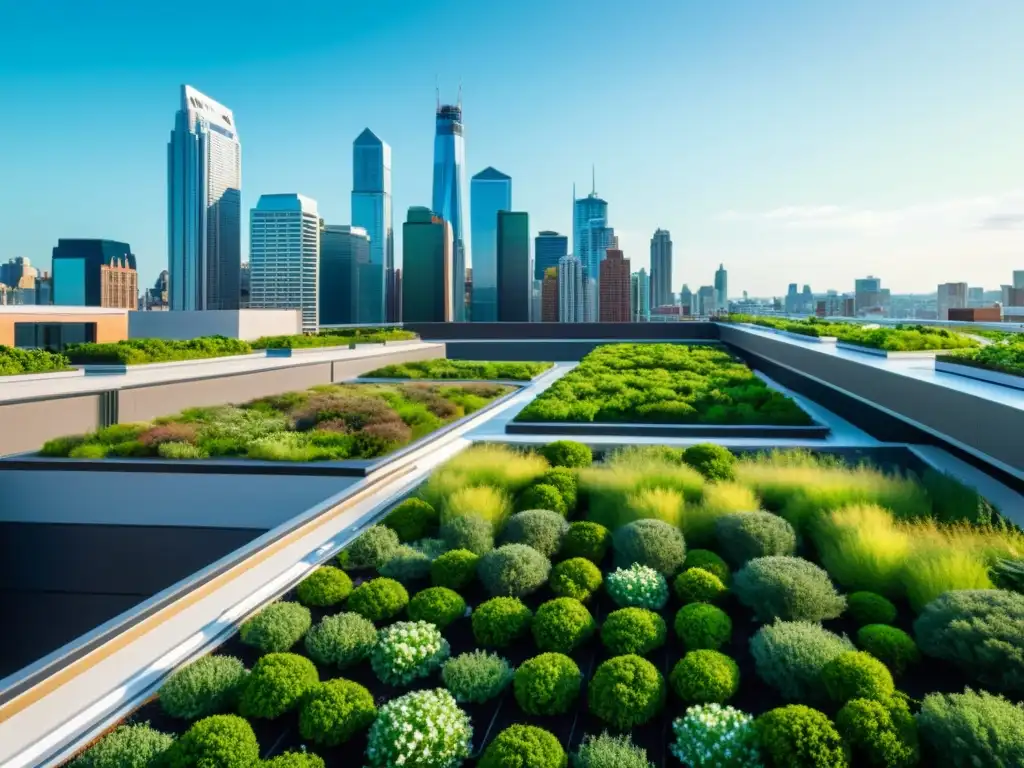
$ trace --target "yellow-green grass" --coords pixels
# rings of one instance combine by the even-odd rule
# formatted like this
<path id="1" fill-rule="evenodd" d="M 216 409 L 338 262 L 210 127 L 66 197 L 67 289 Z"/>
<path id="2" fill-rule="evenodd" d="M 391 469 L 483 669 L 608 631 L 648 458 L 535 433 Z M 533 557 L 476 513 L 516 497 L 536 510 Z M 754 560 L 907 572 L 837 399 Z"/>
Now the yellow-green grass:
<path id="1" fill-rule="evenodd" d="M 436 508 L 443 509 L 446 501 L 451 495 L 467 487 L 488 486 L 513 496 L 539 478 L 549 467 L 548 462 L 538 454 L 522 451 L 503 445 L 482 445 L 470 447 L 451 459 L 434 472 L 420 491 L 420 495 Z"/>
<path id="2" fill-rule="evenodd" d="M 443 522 L 454 517 L 475 516 L 482 518 L 491 523 L 495 530 L 499 529 L 511 513 L 512 505 L 511 497 L 500 489 L 484 485 L 463 487 L 445 498 L 441 506 L 441 521 Z"/>
<path id="3" fill-rule="evenodd" d="M 914 545 L 906 526 L 900 526 L 889 511 L 875 505 L 859 504 L 840 508 L 818 517 L 812 529 L 821 562 L 833 579 L 848 590 L 867 590 L 893 598 L 903 594 L 903 571 L 906 560 Z"/>
<path id="4" fill-rule="evenodd" d="M 685 538 L 689 547 L 702 547 L 710 545 L 714 539 L 716 522 L 719 517 L 736 512 L 755 511 L 760 510 L 760 503 L 755 493 L 749 488 L 741 484 L 732 482 L 709 483 L 704 487 L 702 501 L 698 504 L 688 504 L 684 511 L 682 526 Z"/>
<path id="5" fill-rule="evenodd" d="M 644 491 L 673 491 L 686 504 L 699 502 L 703 494 L 704 479 L 696 470 L 668 459 L 653 458 L 645 463 L 632 459 L 607 465 L 585 468 L 579 472 L 579 492 L 587 499 L 589 519 L 613 529 L 650 515 L 647 508 L 631 505 L 631 498 L 639 499 Z M 642 498 L 654 500 L 653 496 Z"/>
<path id="6" fill-rule="evenodd" d="M 682 494 L 674 490 L 663 488 L 648 488 L 631 495 L 627 499 L 624 512 L 626 522 L 639 519 L 657 519 L 676 527 L 682 527 L 684 512 L 684 500 Z"/>

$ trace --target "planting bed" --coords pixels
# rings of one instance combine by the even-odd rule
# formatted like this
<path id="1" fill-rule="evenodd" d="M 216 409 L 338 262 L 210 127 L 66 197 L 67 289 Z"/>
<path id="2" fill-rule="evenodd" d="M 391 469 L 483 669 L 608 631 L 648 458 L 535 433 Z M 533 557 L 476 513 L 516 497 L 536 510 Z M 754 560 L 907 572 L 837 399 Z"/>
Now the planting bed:
<path id="1" fill-rule="evenodd" d="M 262 337 L 252 343 L 253 349 L 291 349 L 347 346 L 351 344 L 371 344 L 414 340 L 419 337 L 414 332 L 397 329 L 354 328 L 351 329 L 326 330 L 314 335 L 297 335 Z"/>
<path id="2" fill-rule="evenodd" d="M 292 592 L 246 625 L 218 654 L 241 660 L 196 663 L 129 719 L 177 738 L 143 733 L 149 753 L 165 751 L 175 766 L 291 765 L 306 766 L 566 768 L 566 753 L 580 751 L 573 768 L 641 768 L 670 765 L 785 768 L 863 766 L 1020 766 L 1024 755 L 1024 577 L 1022 533 L 1006 526 L 986 501 L 949 478 L 925 471 L 920 477 L 799 451 L 734 456 L 719 446 L 626 448 L 594 464 L 586 446 L 561 441 L 527 453 L 496 445 L 471 448 L 436 471 L 418 491 Z M 210 712 L 242 712 L 249 720 L 202 720 Z M 221 730 L 215 759 L 203 732 Z M 482 648 L 503 658 L 465 655 Z M 82 762 L 79 768 L 96 768 L 116 763 Z M 606 729 L 623 736 L 598 738 Z"/>
<path id="3" fill-rule="evenodd" d="M 442 380 L 447 379 L 529 381 L 552 367 L 553 363 L 543 362 L 483 362 L 441 359 L 437 359 L 389 365 L 362 375 L 363 378 L 425 379 Z"/>
<path id="4" fill-rule="evenodd" d="M 978 341 L 962 334 L 940 328 L 911 324 L 869 328 L 853 323 L 834 322 L 812 318 L 805 320 L 792 320 L 745 315 L 729 315 L 729 322 L 746 323 L 808 337 L 832 337 L 845 344 L 894 353 L 976 348 L 980 345 Z"/>
<path id="5" fill-rule="evenodd" d="M 0 345 L 0 377 L 14 375 L 21 375 L 56 372 L 70 370 L 70 362 L 65 355 L 42 350 L 28 350 Z"/>
<path id="6" fill-rule="evenodd" d="M 1018 377 L 1018 381 L 1008 385 L 1024 389 L 1024 343 L 1014 338 L 977 348 L 956 351 L 938 356 L 936 362 L 972 368 L 987 372 L 992 372 L 1014 377 Z"/>
<path id="7" fill-rule="evenodd" d="M 86 343 L 69 345 L 65 353 L 72 363 L 78 365 L 133 365 L 225 357 L 251 354 L 254 348 L 246 341 L 218 336 L 187 340 L 133 339 L 112 343 Z"/>

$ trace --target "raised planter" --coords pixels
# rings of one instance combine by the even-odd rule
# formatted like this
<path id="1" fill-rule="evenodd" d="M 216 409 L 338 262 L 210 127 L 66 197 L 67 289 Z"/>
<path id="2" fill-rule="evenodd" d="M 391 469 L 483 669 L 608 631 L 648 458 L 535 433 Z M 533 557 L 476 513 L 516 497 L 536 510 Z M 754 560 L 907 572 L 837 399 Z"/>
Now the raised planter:
<path id="1" fill-rule="evenodd" d="M 88 376 L 97 375 L 123 375 L 131 371 L 143 371 L 169 369 L 206 364 L 221 363 L 227 360 L 261 359 L 264 355 L 257 353 L 252 354 L 224 356 L 186 360 L 128 365 L 124 364 L 82 364 L 73 366 Z"/>
<path id="2" fill-rule="evenodd" d="M 1024 391 L 1024 377 L 993 370 L 953 363 L 940 360 L 935 360 L 935 370 L 937 371 L 1004 386 Z"/>
<path id="3" fill-rule="evenodd" d="M 836 343 L 838 348 L 888 359 L 924 359 L 935 358 L 937 354 L 941 354 L 941 350 L 901 351 L 893 351 L 863 346 L 840 341 Z"/>
<path id="4" fill-rule="evenodd" d="M 685 437 L 706 438 L 812 439 L 817 440 L 826 438 L 830 432 L 829 427 L 819 424 L 805 426 L 687 424 L 615 423 L 575 422 L 524 422 L 510 421 L 505 428 L 506 434 L 566 435 L 582 437 L 595 436 L 619 436 L 675 438 Z"/>
<path id="5" fill-rule="evenodd" d="M 306 354 L 330 352 L 340 352 L 354 349 L 354 345 L 350 345 L 344 346 L 316 347 L 290 348 L 267 348 L 263 356 L 270 358 L 289 358 Z"/>
<path id="6" fill-rule="evenodd" d="M 838 342 L 837 337 L 825 336 L 813 336 L 796 333 L 779 329 L 775 329 L 777 334 L 788 338 L 815 343 L 828 344 L 834 344 Z"/>
<path id="7" fill-rule="evenodd" d="M 0 376 L 0 384 L 9 383 L 20 383 L 38 381 L 51 381 L 56 379 L 75 378 L 84 376 L 83 370 L 76 370 L 67 371 L 55 371 L 51 372 Z"/>

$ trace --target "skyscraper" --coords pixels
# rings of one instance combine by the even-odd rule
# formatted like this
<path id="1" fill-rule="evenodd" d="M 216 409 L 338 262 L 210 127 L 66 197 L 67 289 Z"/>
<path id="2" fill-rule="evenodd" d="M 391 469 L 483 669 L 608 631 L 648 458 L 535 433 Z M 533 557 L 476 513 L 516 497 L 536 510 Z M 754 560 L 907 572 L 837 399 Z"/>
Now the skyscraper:
<path id="1" fill-rule="evenodd" d="M 635 322 L 647 322 L 650 318 L 650 304 L 651 286 L 650 279 L 645 269 L 642 268 L 631 276 L 631 294 L 630 298 L 631 312 L 631 320 Z"/>
<path id="2" fill-rule="evenodd" d="M 360 227 L 344 225 L 322 225 L 320 231 L 319 275 L 318 279 L 319 325 L 339 325 L 363 322 L 381 322 L 361 320 L 361 315 L 364 311 L 373 312 L 377 307 L 376 280 L 360 281 L 359 268 L 365 269 L 372 266 L 370 254 L 372 242 L 366 230 Z"/>
<path id="3" fill-rule="evenodd" d="M 27 288 L 33 285 L 39 270 L 31 265 L 30 259 L 23 257 L 10 258 L 6 264 L 0 264 L 0 282 L 12 288 Z"/>
<path id="4" fill-rule="evenodd" d="M 855 280 L 855 302 L 854 311 L 859 314 L 871 308 L 879 306 L 881 302 L 881 279 L 869 275 L 868 277 Z"/>
<path id="5" fill-rule="evenodd" d="M 459 103 L 455 105 L 438 105 L 436 112 L 436 127 L 434 151 L 433 186 L 432 206 L 435 214 L 450 224 L 453 240 L 451 291 L 452 289 L 453 321 L 465 321 L 464 279 L 466 263 L 471 262 L 470 247 L 466 240 L 464 216 L 465 182 L 465 152 L 460 91 Z M 408 273 L 405 278 L 406 285 L 414 285 Z"/>
<path id="6" fill-rule="evenodd" d="M 695 307 L 694 296 L 687 284 L 683 284 L 680 294 L 680 305 L 687 310 L 682 314 L 698 314 Z"/>
<path id="7" fill-rule="evenodd" d="M 241 234 L 241 154 L 239 138 L 232 111 L 187 85 L 182 85 L 181 102 L 168 146 L 168 246 L 170 306 L 172 310 L 199 310 L 238 309 L 240 300 Z"/>
<path id="8" fill-rule="evenodd" d="M 715 300 L 716 311 L 728 311 L 728 281 L 727 272 L 722 263 L 717 271 L 716 269 L 714 280 Z"/>
<path id="9" fill-rule="evenodd" d="M 127 243 L 100 239 L 62 239 L 52 251 L 53 277 L 52 295 L 54 305 L 60 305 L 127 308 L 133 310 L 138 308 L 138 287 L 135 256 Z"/>
<path id="10" fill-rule="evenodd" d="M 699 307 L 699 314 L 704 315 L 709 315 L 714 311 L 715 291 L 713 286 L 701 286 L 698 291 L 696 299 Z"/>
<path id="11" fill-rule="evenodd" d="M 320 248 L 320 223 L 316 201 L 303 195 L 291 193 L 262 195 L 250 216 L 250 307 L 266 309 L 300 309 L 303 332 L 316 332 L 319 326 L 318 279 Z"/>
<path id="12" fill-rule="evenodd" d="M 388 295 L 394 288 L 394 239 L 391 188 L 391 147 L 367 128 L 353 142 L 353 187 L 351 197 L 352 225 L 365 231 L 369 238 L 369 253 L 361 263 L 363 279 L 360 286 L 359 316 L 367 323 L 394 322 L 394 298 Z"/>
<path id="13" fill-rule="evenodd" d="M 609 249 L 605 259 L 600 262 L 600 274 L 599 278 L 600 296 L 600 322 L 630 322 L 630 261 L 624 258 L 622 250 Z"/>
<path id="14" fill-rule="evenodd" d="M 530 243 L 528 213 L 522 212 L 498 211 L 497 216 L 497 289 L 498 293 L 497 320 L 501 322 L 529 322 L 532 280 L 529 249 Z"/>
<path id="15" fill-rule="evenodd" d="M 420 322 L 452 322 L 456 294 L 461 297 L 464 288 L 464 272 L 460 274 L 457 291 L 453 286 L 452 252 L 454 248 L 452 228 L 449 223 L 425 207 L 412 207 L 408 210 L 407 219 L 403 226 L 403 252 L 401 281 L 408 289 L 403 288 L 402 299 L 402 320 L 407 323 Z"/>
<path id="16" fill-rule="evenodd" d="M 553 231 L 540 231 L 534 241 L 534 280 L 543 280 L 549 268 L 558 266 L 559 262 L 568 252 L 568 237 Z"/>
<path id="17" fill-rule="evenodd" d="M 584 312 L 587 321 L 598 321 L 599 289 L 598 285 L 600 273 L 599 266 L 614 238 L 614 230 L 608 226 L 607 202 L 596 195 L 596 183 L 592 178 L 592 192 L 584 198 L 577 199 L 573 190 L 574 205 L 573 224 L 573 253 L 581 261 L 584 271 Z"/>
<path id="18" fill-rule="evenodd" d="M 471 244 L 473 256 L 472 269 L 473 285 L 472 289 L 470 319 L 475 322 L 495 322 L 498 318 L 497 224 L 499 211 L 510 211 L 512 207 L 512 178 L 490 166 L 472 177 L 470 184 L 471 210 Z"/>
<path id="19" fill-rule="evenodd" d="M 547 268 L 542 281 L 541 296 L 541 322 L 559 322 L 559 293 L 558 270 L 557 266 Z"/>
<path id="20" fill-rule="evenodd" d="M 571 255 L 567 255 L 560 260 L 558 270 L 559 306 L 559 321 L 567 323 L 579 323 L 584 321 L 583 306 L 583 271 L 582 264 L 579 259 Z"/>
<path id="21" fill-rule="evenodd" d="M 672 305 L 672 251 L 673 245 L 669 231 L 658 228 L 655 232 L 650 243 L 650 261 L 651 265 L 650 280 L 651 289 L 650 294 L 651 303 L 654 307 Z"/>

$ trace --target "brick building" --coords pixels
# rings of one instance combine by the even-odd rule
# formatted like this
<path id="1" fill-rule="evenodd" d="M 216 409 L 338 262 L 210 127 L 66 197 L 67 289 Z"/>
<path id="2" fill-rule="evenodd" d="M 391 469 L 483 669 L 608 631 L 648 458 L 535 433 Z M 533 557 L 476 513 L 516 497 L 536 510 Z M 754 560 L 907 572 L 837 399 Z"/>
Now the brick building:
<path id="1" fill-rule="evenodd" d="M 541 288 L 541 322 L 559 322 L 559 292 L 558 271 L 557 267 L 550 267 L 545 270 Z"/>
<path id="2" fill-rule="evenodd" d="M 600 262 L 599 273 L 599 322 L 630 322 L 630 292 L 631 282 L 630 261 L 624 258 L 622 250 L 608 248 L 606 258 Z"/>

